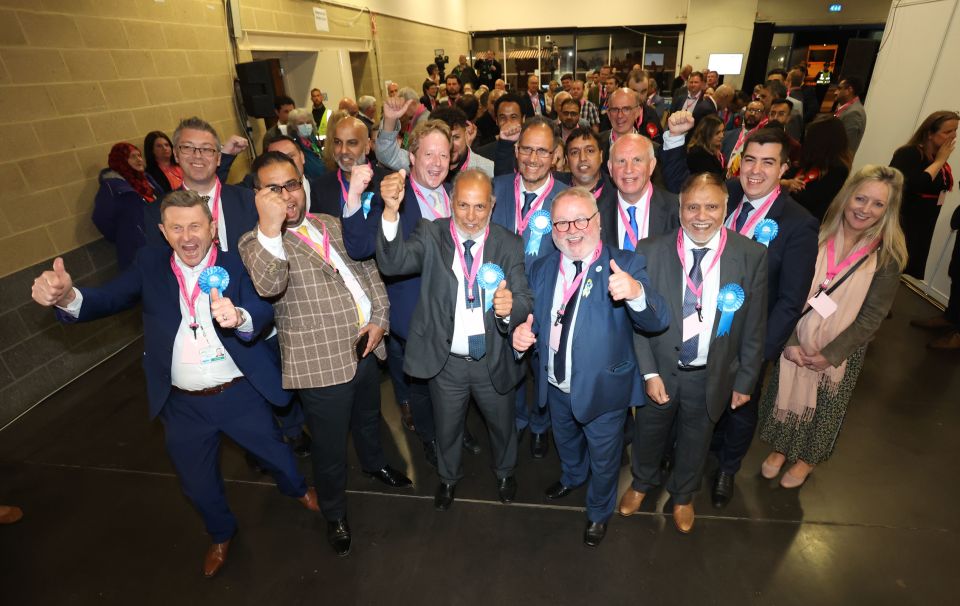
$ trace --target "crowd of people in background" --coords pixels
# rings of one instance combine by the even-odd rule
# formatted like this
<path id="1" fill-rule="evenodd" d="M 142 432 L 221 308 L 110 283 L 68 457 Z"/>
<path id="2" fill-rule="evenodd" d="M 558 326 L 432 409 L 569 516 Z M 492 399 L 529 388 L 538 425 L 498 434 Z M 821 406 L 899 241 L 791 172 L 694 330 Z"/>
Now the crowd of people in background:
<path id="1" fill-rule="evenodd" d="M 836 107 L 825 112 L 803 67 L 771 71 L 752 91 L 738 91 L 713 71 L 683 67 L 668 89 L 661 70 L 600 68 L 583 80 L 566 73 L 547 83 L 532 73 L 516 91 L 508 90 L 504 69 L 491 50 L 470 64 L 464 54 L 445 78 L 433 64 L 419 90 L 388 81 L 385 98 L 343 98 L 333 110 L 316 88 L 307 107 L 276 96 L 276 122 L 261 140 L 251 172 L 238 184 L 227 184 L 227 172 L 248 140 L 221 136 L 200 117 L 182 120 L 170 137 L 157 130 L 146 135 L 142 150 L 127 141 L 114 145 L 101 176 L 92 220 L 116 249 L 121 276 L 100 288 L 75 287 L 61 259 L 34 282 L 34 298 L 67 322 L 91 320 L 143 303 L 149 408 L 165 425 L 167 446 L 185 493 L 201 513 L 212 541 L 202 568 L 211 577 L 223 566 L 237 523 L 227 504 L 216 462 L 221 432 L 241 444 L 252 464 L 274 476 L 281 491 L 327 519 L 327 538 L 338 556 L 350 553 L 352 532 L 347 521 L 347 439 L 351 435 L 364 473 L 397 490 L 412 485 L 406 473 L 389 464 L 380 443 L 380 365 L 387 369 L 404 426 L 421 440 L 424 460 L 437 469 L 436 510 L 450 509 L 463 476 L 462 452 L 481 452 L 465 424 L 471 400 L 487 425 L 497 499 L 514 501 L 520 446 L 526 438 L 532 460 L 545 458 L 552 439 L 561 463 L 544 497 L 556 501 L 585 485 L 585 545 L 598 547 L 615 512 L 630 517 L 661 487 L 671 494 L 675 529 L 688 534 L 696 522 L 693 504 L 710 454 L 720 463 L 709 483 L 712 505 L 722 509 L 735 495 L 735 477 L 757 430 L 770 449 L 760 473 L 788 489 L 799 487 L 833 452 L 869 343 L 890 311 L 902 273 L 922 279 L 943 196 L 955 186 L 948 160 L 956 145 L 957 112 L 931 114 L 886 166 L 850 167 L 867 127 L 863 80 L 849 75 L 836 84 Z M 931 347 L 960 350 L 960 297 L 952 295 L 947 314 L 915 323 L 944 332 Z M 631 486 L 618 497 L 617 481 L 625 447 L 630 451 Z M 315 489 L 297 472 L 293 456 L 311 457 Z"/>

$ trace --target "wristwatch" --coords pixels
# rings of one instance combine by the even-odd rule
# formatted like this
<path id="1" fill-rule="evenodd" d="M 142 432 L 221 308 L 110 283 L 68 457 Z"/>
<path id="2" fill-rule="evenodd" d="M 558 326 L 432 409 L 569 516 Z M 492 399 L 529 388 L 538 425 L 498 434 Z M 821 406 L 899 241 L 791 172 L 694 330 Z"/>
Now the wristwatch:
<path id="1" fill-rule="evenodd" d="M 241 326 L 246 323 L 247 318 L 245 311 L 241 308 L 236 308 L 239 318 L 237 325 L 237 327 Z"/>

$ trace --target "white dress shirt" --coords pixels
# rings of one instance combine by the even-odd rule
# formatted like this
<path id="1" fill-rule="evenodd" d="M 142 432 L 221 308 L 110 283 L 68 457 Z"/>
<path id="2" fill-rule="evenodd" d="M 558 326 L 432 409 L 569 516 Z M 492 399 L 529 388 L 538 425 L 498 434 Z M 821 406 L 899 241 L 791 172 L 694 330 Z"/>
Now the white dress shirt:
<path id="1" fill-rule="evenodd" d="M 651 202 L 652 192 L 652 188 L 648 188 L 638 202 L 632 206 L 622 195 L 618 190 L 618 203 L 623 212 L 623 216 L 618 212 L 617 222 L 618 236 L 618 246 L 622 246 L 623 242 L 625 241 L 627 230 L 626 226 L 623 222 L 623 217 L 629 218 L 628 207 L 635 206 L 636 210 L 636 218 L 638 226 L 638 232 L 637 237 L 638 241 L 649 236 L 649 213 L 648 208 Z M 644 221 L 645 216 L 647 220 Z"/>
<path id="2" fill-rule="evenodd" d="M 207 205 L 212 215 L 214 215 L 214 203 L 220 203 L 220 212 L 217 223 L 217 234 L 219 242 L 219 248 L 224 251 L 228 250 L 226 223 L 222 202 L 213 198 L 216 192 L 217 186 L 216 182 L 213 187 L 207 191 L 196 191 L 199 195 L 208 197 Z"/>
<path id="3" fill-rule="evenodd" d="M 775 189 L 761 198 L 754 200 L 749 200 L 753 209 L 747 217 L 747 222 L 755 221 L 750 229 L 742 235 L 752 239 L 756 224 L 765 217 L 769 211 L 769 207 L 760 212 L 760 209 L 778 189 Z M 725 223 L 726 227 L 732 230 L 734 229 L 734 218 L 738 211 L 742 211 L 742 206 L 743 202 L 749 199 L 745 194 L 740 203 L 727 219 Z"/>
<path id="4" fill-rule="evenodd" d="M 703 277 L 701 303 L 703 320 L 700 326 L 697 357 L 688 364 L 692 366 L 701 366 L 706 365 L 717 309 L 717 304 L 720 285 L 720 274 L 722 259 L 707 273 L 715 257 L 719 245 L 720 235 L 719 230 L 704 247 L 697 245 L 684 234 L 683 243 L 687 276 L 694 264 L 693 248 L 707 248 L 708 250 L 701 261 L 700 266 Z M 686 280 L 681 274 L 681 302 L 686 290 Z M 680 317 L 681 327 L 684 319 Z M 692 314 L 696 318 L 696 311 Z"/>

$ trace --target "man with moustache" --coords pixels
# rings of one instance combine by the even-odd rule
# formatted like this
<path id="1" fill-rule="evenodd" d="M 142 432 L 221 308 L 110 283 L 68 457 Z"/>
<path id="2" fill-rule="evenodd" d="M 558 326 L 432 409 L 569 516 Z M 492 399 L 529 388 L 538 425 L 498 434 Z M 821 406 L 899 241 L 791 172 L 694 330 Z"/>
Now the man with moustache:
<path id="1" fill-rule="evenodd" d="M 756 100 L 748 103 L 744 108 L 743 121 L 741 128 L 728 130 L 725 134 L 721 146 L 721 152 L 727 160 L 727 178 L 739 175 L 740 157 L 748 136 L 757 130 L 764 127 L 769 120 L 762 102 Z"/>
<path id="2" fill-rule="evenodd" d="M 369 151 L 369 134 L 366 126 L 361 120 L 351 117 L 345 117 L 338 121 L 333 133 L 328 134 L 326 146 L 332 145 L 333 156 L 338 170 L 325 172 L 309 187 L 310 212 L 326 214 L 340 218 L 350 196 L 366 197 L 369 204 L 383 176 L 383 172 L 375 169 L 366 162 Z M 309 182 L 305 180 L 305 190 Z M 316 188 L 316 197 L 312 195 Z"/>
<path id="3" fill-rule="evenodd" d="M 682 533 L 690 533 L 694 524 L 693 496 L 698 491 L 714 425 L 727 408 L 737 409 L 749 401 L 762 364 L 767 290 L 767 265 L 764 247 L 724 228 L 726 193 L 724 183 L 715 175 L 706 173 L 690 177 L 682 187 L 680 197 L 680 230 L 639 242 L 638 251 L 650 260 L 651 287 L 666 298 L 673 320 L 666 331 L 656 334 L 646 333 L 636 338 L 637 353 L 649 403 L 637 409 L 632 461 L 632 484 L 620 499 L 619 514 L 626 516 L 636 513 L 647 494 L 661 484 L 661 457 L 673 440 L 672 429 L 676 425 L 674 465 L 665 486 L 672 499 L 674 526 Z"/>
<path id="4" fill-rule="evenodd" d="M 569 172 L 554 173 L 555 178 L 566 185 L 580 187 L 589 191 L 597 200 L 614 189 L 608 177 L 601 169 L 601 160 L 602 156 L 597 135 L 593 130 L 588 127 L 581 126 L 575 129 L 569 134 L 564 147 L 564 151 L 566 162 Z"/>
<path id="5" fill-rule="evenodd" d="M 159 228 L 173 252 L 157 247 L 141 248 L 132 265 L 115 279 L 98 288 L 75 288 L 61 257 L 33 283 L 32 298 L 45 307 L 56 306 L 58 318 L 65 323 L 93 321 L 142 304 L 145 345 L 143 357 L 151 419 L 159 417 L 164 426 L 165 444 L 183 491 L 202 516 L 212 542 L 204 558 L 202 572 L 207 579 L 216 575 L 224 564 L 238 522 L 227 505 L 219 464 L 220 434 L 225 434 L 257 457 L 276 480 L 279 489 L 313 511 L 318 511 L 316 492 L 308 488 L 287 446 L 283 443 L 271 417 L 270 402 L 286 406 L 291 395 L 281 388 L 279 361 L 276 351 L 264 341 L 274 320 L 272 307 L 258 296 L 238 256 L 213 246 L 217 230 L 205 201 L 194 191 L 177 190 L 168 194 L 159 205 L 162 222 Z M 227 279 L 220 288 L 206 288 L 212 270 Z"/>
<path id="6" fill-rule="evenodd" d="M 584 127 L 589 129 L 589 124 L 580 118 L 580 107 L 579 103 L 572 99 L 568 93 L 559 92 L 555 95 L 554 104 L 557 113 L 556 120 L 559 125 L 559 129 L 560 143 L 565 143 L 568 139 L 573 131 L 579 128 Z"/>
<path id="7" fill-rule="evenodd" d="M 428 381 L 436 425 L 439 484 L 435 497 L 435 508 L 443 512 L 453 504 L 457 482 L 462 478 L 461 445 L 468 400 L 472 396 L 485 418 L 488 426 L 499 499 L 506 504 L 514 500 L 517 487 L 514 471 L 518 443 L 514 425 L 514 390 L 521 377 L 521 370 L 511 351 L 508 335 L 532 310 L 532 299 L 524 273 L 524 255 L 520 238 L 497 225 L 490 225 L 490 213 L 494 204 L 489 177 L 474 168 L 461 173 L 453 186 L 453 217 L 421 222 L 408 238 L 398 237 L 403 188 L 385 197 L 377 248 L 377 262 L 385 276 L 422 274 L 420 298 L 413 318 L 403 366 L 408 375 Z"/>
<path id="8" fill-rule="evenodd" d="M 557 250 L 536 261 L 529 272 L 535 304 L 533 313 L 513 332 L 512 343 L 515 350 L 522 353 L 534 347 L 546 369 L 538 373 L 538 404 L 549 407 L 562 471 L 560 479 L 545 490 L 547 499 L 558 500 L 587 482 L 587 522 L 583 539 L 586 546 L 597 547 L 605 535 L 608 520 L 614 512 L 624 425 L 629 407 L 644 404 L 643 383 L 635 356 L 633 338 L 634 329 L 653 333 L 665 330 L 671 322 L 667 306 L 660 295 L 650 290 L 644 257 L 601 245 L 601 229 L 596 200 L 588 190 L 578 187 L 561 192 L 554 201 L 552 238 Z"/>
<path id="9" fill-rule="evenodd" d="M 536 116 L 525 121 L 516 148 L 516 158 L 519 169 L 517 175 L 500 175 L 493 180 L 493 192 L 498 203 L 493 209 L 491 221 L 522 237 L 527 268 L 538 258 L 554 250 L 553 241 L 546 235 L 551 229 L 550 213 L 554 197 L 568 187 L 553 177 L 551 170 L 556 144 L 556 140 L 552 125 L 545 117 Z M 523 432 L 529 427 L 531 432 L 530 450 L 533 457 L 539 459 L 544 458 L 548 450 L 548 440 L 549 418 L 546 409 L 535 404 L 532 411 L 528 411 L 525 380 L 518 389 L 516 399 L 516 424 L 522 441 Z"/>
<path id="10" fill-rule="evenodd" d="M 254 162 L 258 227 L 242 236 L 238 248 L 258 294 L 273 301 L 279 334 L 284 388 L 297 390 L 314 440 L 311 455 L 320 508 L 327 521 L 327 539 L 339 557 L 349 555 L 352 539 L 346 511 L 347 439 L 351 433 L 363 473 L 394 487 L 411 486 L 411 481 L 401 472 L 387 465 L 380 441 L 380 401 L 379 372 L 375 358 L 384 359 L 387 355 L 382 340 L 388 327 L 389 302 L 374 260 L 356 262 L 348 257 L 342 241 L 340 223 L 334 216 L 307 214 L 301 174 L 286 155 L 268 151 Z"/>
<path id="11" fill-rule="evenodd" d="M 221 250 L 235 251 L 240 236 L 255 226 L 257 219 L 252 192 L 246 188 L 222 183 L 216 173 L 221 161 L 221 145 L 217 132 L 209 123 L 196 116 L 181 121 L 173 135 L 174 152 L 183 173 L 183 189 L 194 191 L 206 197 L 216 229 L 214 240 Z M 144 211 L 144 224 L 147 244 L 167 248 L 168 243 L 158 227 L 161 223 L 160 204 L 149 204 Z"/>
<path id="12" fill-rule="evenodd" d="M 760 375 L 751 391 L 752 399 L 747 405 L 726 412 L 719 421 L 711 449 L 716 452 L 720 465 L 712 488 L 712 501 L 715 507 L 722 508 L 729 502 L 734 490 L 734 478 L 751 443 L 757 422 L 757 406 L 766 368 L 779 357 L 790 334 L 794 331 L 807 297 L 816 266 L 819 224 L 815 218 L 780 187 L 780 179 L 788 167 L 789 144 L 783 129 L 761 128 L 746 137 L 739 178 L 726 180 L 729 193 L 726 227 L 767 246 L 768 268 L 767 322 Z M 693 117 L 682 113 L 670 117 L 663 153 L 664 173 L 669 181 L 686 172 L 684 137 L 693 125 Z"/>

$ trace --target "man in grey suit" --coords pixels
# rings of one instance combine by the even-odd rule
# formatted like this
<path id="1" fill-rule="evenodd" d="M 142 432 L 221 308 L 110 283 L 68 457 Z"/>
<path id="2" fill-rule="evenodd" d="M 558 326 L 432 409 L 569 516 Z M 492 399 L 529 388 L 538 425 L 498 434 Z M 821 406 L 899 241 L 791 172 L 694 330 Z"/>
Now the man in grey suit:
<path id="1" fill-rule="evenodd" d="M 408 239 L 397 237 L 403 189 L 385 200 L 377 246 L 377 262 L 383 275 L 422 274 L 420 297 L 411 322 L 403 369 L 410 376 L 428 380 L 436 427 L 438 471 L 441 480 L 435 496 L 435 509 L 445 511 L 453 502 L 456 483 L 462 478 L 461 447 L 467 404 L 472 395 L 487 422 L 500 501 L 507 503 L 514 499 L 517 487 L 513 473 L 518 453 L 514 411 L 515 390 L 521 379 L 521 366 L 514 356 L 507 335 L 532 312 L 532 296 L 524 272 L 524 250 L 520 237 L 489 221 L 494 203 L 490 178 L 478 169 L 468 169 L 456 177 L 452 198 L 452 218 L 422 221 Z"/>
<path id="2" fill-rule="evenodd" d="M 863 91 L 863 80 L 855 76 L 846 76 L 839 84 L 837 88 L 837 102 L 838 106 L 834 116 L 840 119 L 843 124 L 847 134 L 849 148 L 852 155 L 855 155 L 865 132 L 867 118 L 864 107 L 860 99 L 860 95 Z"/>
<path id="3" fill-rule="evenodd" d="M 724 227 L 727 192 L 723 181 L 716 175 L 703 173 L 689 177 L 680 190 L 680 231 L 640 241 L 636 250 L 648 259 L 652 288 L 664 295 L 674 320 L 665 332 L 638 336 L 636 342 L 640 371 L 644 378 L 648 404 L 637 409 L 632 461 L 633 483 L 620 500 L 619 513 L 626 516 L 636 513 L 647 493 L 660 484 L 660 462 L 675 422 L 677 427 L 674 465 L 665 487 L 672 497 L 674 524 L 681 533 L 691 532 L 694 523 L 693 496 L 698 490 L 714 426 L 727 407 L 737 408 L 748 401 L 759 374 L 763 358 L 767 303 L 767 273 L 766 248 Z"/>

